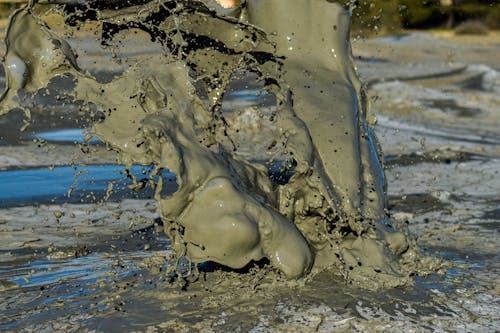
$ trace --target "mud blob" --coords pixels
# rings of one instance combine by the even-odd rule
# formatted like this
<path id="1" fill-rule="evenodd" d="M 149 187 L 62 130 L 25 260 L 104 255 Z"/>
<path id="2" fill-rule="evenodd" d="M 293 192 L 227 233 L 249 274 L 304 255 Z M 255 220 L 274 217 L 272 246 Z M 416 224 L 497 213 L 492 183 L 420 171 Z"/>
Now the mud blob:
<path id="1" fill-rule="evenodd" d="M 108 83 L 100 83 L 90 74 L 78 66 L 77 56 L 68 44 L 35 15 L 33 4 L 12 14 L 6 38 L 7 51 L 4 58 L 8 85 L 1 99 L 0 115 L 19 107 L 29 116 L 29 99 L 44 90 L 54 77 L 70 77 L 75 87 L 67 97 L 101 114 L 92 126 L 96 135 L 120 154 L 121 163 L 153 165 L 158 176 L 166 168 L 176 173 L 179 189 L 170 197 L 162 197 L 163 179 L 156 184 L 156 195 L 165 229 L 177 254 L 198 263 L 209 260 L 234 268 L 241 268 L 253 260 L 266 258 L 290 279 L 330 268 L 352 281 L 371 286 L 395 286 L 409 282 L 405 258 L 412 252 L 404 235 L 387 226 L 385 209 L 385 183 L 377 141 L 366 120 L 366 104 L 363 91 L 352 64 L 348 39 L 349 15 L 338 5 L 325 0 L 251 0 L 232 12 L 218 13 L 197 1 L 90 1 L 83 5 L 59 5 L 68 26 L 96 20 L 102 24 L 102 44 L 113 43 L 120 31 L 138 29 L 148 33 L 153 41 L 162 44 L 165 53 L 148 61 L 131 64 L 127 71 Z M 268 164 L 240 153 L 237 148 L 246 142 L 230 129 L 234 124 L 222 109 L 224 97 L 235 73 L 253 73 L 266 92 L 275 96 L 276 103 L 263 122 L 271 128 L 263 139 L 273 143 L 272 157 L 264 151 L 260 154 L 292 174 L 291 178 L 278 184 L 269 176 Z"/>

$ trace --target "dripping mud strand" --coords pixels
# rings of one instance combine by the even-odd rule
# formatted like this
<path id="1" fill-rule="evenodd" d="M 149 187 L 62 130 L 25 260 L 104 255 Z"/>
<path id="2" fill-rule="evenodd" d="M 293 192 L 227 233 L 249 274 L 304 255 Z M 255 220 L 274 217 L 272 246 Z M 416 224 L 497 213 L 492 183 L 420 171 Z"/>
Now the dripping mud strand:
<path id="1" fill-rule="evenodd" d="M 196 263 L 212 261 L 237 270 L 264 257 L 289 279 L 328 269 L 352 282 L 368 287 L 391 287 L 411 283 L 410 275 L 428 270 L 417 253 L 415 244 L 400 230 L 392 226 L 386 212 L 385 183 L 378 143 L 367 121 L 365 95 L 352 64 L 348 39 L 348 15 L 339 5 L 326 1 L 251 0 L 233 11 L 220 14 L 198 1 L 89 1 L 84 4 L 32 4 L 13 13 L 7 32 L 4 64 L 7 76 L 7 87 L 0 100 L 0 115 L 19 108 L 25 112 L 28 126 L 33 97 L 49 94 L 48 87 L 55 78 L 69 79 L 71 88 L 64 95 L 65 100 L 80 105 L 91 121 L 93 133 L 119 154 L 120 163 L 152 166 L 157 177 L 155 192 L 165 230 L 176 253 Z M 49 27 L 39 14 L 47 6 L 63 15 L 67 29 L 76 29 L 89 22 L 100 22 L 102 47 L 110 47 L 124 38 L 122 32 L 137 31 L 148 34 L 152 42 L 161 45 L 163 52 L 144 61 L 129 63 L 126 71 L 104 84 L 80 66 L 78 54 L 56 29 Z M 250 77 L 260 85 L 263 93 L 273 96 L 272 105 L 230 113 L 224 110 L 225 95 L 238 76 Z M 178 190 L 169 196 L 162 195 L 162 172 L 167 169 L 176 174 Z M 258 126 L 246 128 L 241 116 L 251 117 L 258 113 Z M 270 166 L 281 170 L 285 180 L 276 181 Z"/>

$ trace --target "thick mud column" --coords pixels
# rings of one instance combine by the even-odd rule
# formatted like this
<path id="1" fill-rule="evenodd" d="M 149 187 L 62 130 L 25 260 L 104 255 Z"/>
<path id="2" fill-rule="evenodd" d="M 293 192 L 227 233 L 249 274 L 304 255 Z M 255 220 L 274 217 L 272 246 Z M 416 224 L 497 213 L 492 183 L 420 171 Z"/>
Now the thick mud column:
<path id="1" fill-rule="evenodd" d="M 337 4 L 322 0 L 251 0 L 247 3 L 246 16 L 249 22 L 264 29 L 276 46 L 276 54 L 284 58 L 283 79 L 289 86 L 293 100 L 293 112 L 303 121 L 309 132 L 315 149 L 315 168 L 321 168 L 317 172 L 325 175 L 331 201 L 337 203 L 344 218 L 352 219 L 366 214 L 373 218 L 383 217 L 383 175 L 373 143 L 374 139 L 367 128 L 360 99 L 361 86 L 355 74 L 351 59 L 348 39 L 349 27 L 349 14 Z M 368 201 L 372 209 L 367 210 L 363 207 Z"/>

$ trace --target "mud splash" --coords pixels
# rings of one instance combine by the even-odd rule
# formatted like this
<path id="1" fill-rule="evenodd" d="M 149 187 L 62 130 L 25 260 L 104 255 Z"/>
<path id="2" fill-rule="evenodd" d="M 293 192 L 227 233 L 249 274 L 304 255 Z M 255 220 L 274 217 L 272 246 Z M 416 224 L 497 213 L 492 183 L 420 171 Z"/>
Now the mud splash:
<path id="1" fill-rule="evenodd" d="M 125 72 L 104 84 L 78 65 L 78 56 L 71 46 L 41 19 L 33 3 L 13 13 L 6 37 L 7 50 L 4 59 L 7 77 L 7 87 L 1 99 L 0 115 L 19 108 L 25 112 L 29 125 L 31 101 L 36 95 L 50 95 L 49 85 L 55 77 L 70 79 L 72 87 L 64 96 L 65 100 L 82 105 L 81 111 L 91 119 L 93 133 L 119 154 L 120 163 L 152 166 L 161 217 L 175 253 L 196 263 L 212 261 L 237 269 L 265 257 L 289 279 L 330 268 L 351 281 L 367 287 L 389 287 L 409 283 L 416 259 L 413 245 L 387 222 L 384 178 L 377 141 L 366 119 L 366 104 L 363 90 L 352 65 L 348 40 L 348 15 L 340 6 L 326 1 L 254 0 L 223 16 L 211 10 L 202 1 L 90 2 L 82 6 L 66 5 L 54 8 L 64 15 L 66 24 L 77 28 L 85 22 L 99 21 L 103 46 L 119 42 L 121 31 L 144 31 L 165 50 L 161 56 L 130 64 Z M 235 131 L 241 118 L 224 112 L 224 95 L 236 76 L 251 75 L 260 83 L 264 92 L 274 96 L 274 105 L 258 111 L 258 126 Z M 178 191 L 170 196 L 162 196 L 162 171 L 167 168 L 177 175 Z M 279 165 L 283 173 L 291 173 L 291 178 L 279 183 L 270 176 L 269 165 Z M 267 148 L 250 156 L 240 153 L 255 142 L 266 143 Z"/>

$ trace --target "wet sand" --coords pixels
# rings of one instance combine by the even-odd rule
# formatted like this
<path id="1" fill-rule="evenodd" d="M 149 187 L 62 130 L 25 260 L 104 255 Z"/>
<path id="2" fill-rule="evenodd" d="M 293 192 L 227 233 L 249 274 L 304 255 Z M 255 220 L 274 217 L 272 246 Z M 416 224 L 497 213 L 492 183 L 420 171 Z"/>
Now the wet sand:
<path id="1" fill-rule="evenodd" d="M 186 278 L 173 279 L 167 239 L 154 228 L 158 222 L 153 201 L 120 198 L 103 205 L 38 203 L 0 209 L 1 273 L 0 329 L 7 331 L 157 331 L 256 332 L 409 331 L 495 331 L 500 329 L 500 306 L 498 241 L 500 170 L 499 102 L 498 97 L 500 60 L 493 56 L 500 51 L 499 44 L 485 44 L 482 37 L 465 41 L 450 37 L 437 40 L 432 35 L 417 33 L 404 37 L 371 39 L 354 43 L 354 52 L 361 77 L 370 84 L 370 98 L 377 123 L 376 131 L 385 154 L 391 213 L 395 222 L 407 226 L 425 253 L 442 260 L 441 269 L 427 277 L 415 277 L 415 286 L 381 292 L 361 290 L 327 274 L 319 274 L 311 280 L 296 282 L 276 281 L 266 265 L 262 269 L 250 268 L 251 274 L 229 272 L 209 264 L 197 274 L 189 275 L 189 267 L 185 264 Z M 41 147 L 29 138 L 17 141 L 2 138 L 12 127 L 5 125 L 0 133 L 1 170 L 34 167 L 47 168 L 53 164 L 64 165 L 73 159 L 80 160 L 81 148 L 70 143 L 48 142 Z M 102 151 L 101 159 L 88 161 L 84 164 L 114 163 L 114 156 L 97 144 L 91 148 Z"/>

